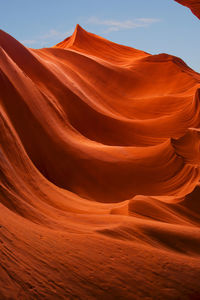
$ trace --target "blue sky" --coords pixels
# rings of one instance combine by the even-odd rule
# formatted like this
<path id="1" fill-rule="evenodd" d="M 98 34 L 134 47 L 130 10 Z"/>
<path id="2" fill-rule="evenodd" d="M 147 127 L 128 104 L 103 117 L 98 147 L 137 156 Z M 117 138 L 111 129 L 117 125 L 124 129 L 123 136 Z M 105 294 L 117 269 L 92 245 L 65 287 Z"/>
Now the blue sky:
<path id="1" fill-rule="evenodd" d="M 34 48 L 49 47 L 59 42 L 72 33 L 77 23 L 87 30 L 102 36 L 115 42 L 126 45 L 155 54 L 164 52 L 181 57 L 191 67 L 200 73 L 200 39 L 198 38 L 200 33 L 200 21 L 187 9 L 171 0 L 67 0 L 0 0 L 0 28 L 9 33 L 27 46 Z"/>

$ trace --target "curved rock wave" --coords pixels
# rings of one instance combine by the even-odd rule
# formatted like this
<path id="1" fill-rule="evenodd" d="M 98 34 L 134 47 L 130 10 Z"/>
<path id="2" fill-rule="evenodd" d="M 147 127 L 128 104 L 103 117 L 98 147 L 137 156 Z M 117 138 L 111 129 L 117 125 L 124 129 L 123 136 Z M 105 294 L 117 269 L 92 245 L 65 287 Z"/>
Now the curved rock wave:
<path id="1" fill-rule="evenodd" d="M 114 299 L 119 296 L 129 300 L 134 294 L 137 300 L 148 294 L 154 298 L 161 294 L 165 299 L 174 293 L 194 295 L 199 292 L 197 281 L 188 282 L 182 287 L 178 287 L 191 271 L 197 276 L 199 265 L 195 257 L 199 255 L 199 220 L 200 138 L 200 75 L 188 67 L 180 58 L 165 54 L 155 55 L 113 43 L 86 31 L 77 24 L 73 35 L 51 48 L 29 49 L 4 32 L 0 32 L 0 198 L 1 217 L 0 238 L 2 247 L 1 274 L 3 285 L 0 291 L 0 298 L 5 299 L 88 299 Z M 131 271 L 140 283 L 140 268 L 145 259 L 150 262 L 145 274 L 146 287 L 141 290 L 136 287 L 131 290 L 132 280 L 124 282 L 124 292 L 121 286 L 124 274 L 132 279 Z M 165 289 L 165 280 L 160 277 L 163 266 L 162 259 L 167 267 L 171 260 L 176 268 L 166 267 L 171 289 Z M 149 275 L 161 283 L 157 292 L 147 279 Z M 96 268 L 108 263 L 115 272 L 107 268 L 95 275 Z M 177 272 L 182 264 L 184 254 L 185 267 L 177 282 Z M 135 263 L 131 252 L 140 257 L 138 267 L 132 269 Z M 104 298 L 109 288 L 110 298 Z M 156 264 L 158 272 L 152 272 Z M 150 260 L 153 254 L 158 253 Z"/>

